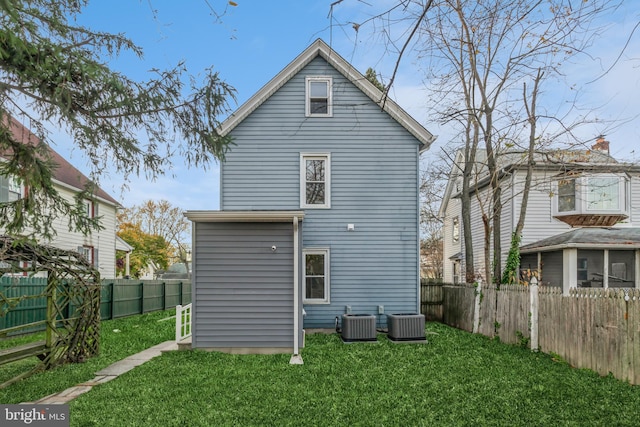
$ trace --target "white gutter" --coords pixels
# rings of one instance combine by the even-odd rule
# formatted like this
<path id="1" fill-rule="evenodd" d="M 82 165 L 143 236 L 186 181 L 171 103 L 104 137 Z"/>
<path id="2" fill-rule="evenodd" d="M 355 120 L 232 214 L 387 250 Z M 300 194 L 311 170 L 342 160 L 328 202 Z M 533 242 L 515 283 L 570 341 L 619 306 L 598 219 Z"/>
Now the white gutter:
<path id="1" fill-rule="evenodd" d="M 416 313 L 421 314 L 421 261 L 422 263 L 421 254 L 421 242 L 420 219 L 421 208 L 420 193 L 420 150 L 417 155 L 416 172 L 417 185 L 416 190 L 416 209 L 417 213 L 416 217 L 417 255 L 417 286 L 416 293 L 417 297 L 416 308 Z"/>
<path id="2" fill-rule="evenodd" d="M 294 218 L 299 217 L 301 220 L 304 216 L 304 211 L 214 211 L 207 210 L 203 211 L 193 210 L 195 211 L 185 211 L 184 216 L 193 222 L 287 222 Z"/>
<path id="3" fill-rule="evenodd" d="M 293 321 L 294 345 L 294 352 L 290 360 L 290 364 L 303 364 L 303 360 L 299 354 L 299 253 L 299 247 L 298 240 L 299 226 L 298 217 L 294 215 L 293 220 L 293 287 L 294 285 L 293 294 L 294 299 L 293 304 L 294 309 L 293 313 L 294 317 Z"/>

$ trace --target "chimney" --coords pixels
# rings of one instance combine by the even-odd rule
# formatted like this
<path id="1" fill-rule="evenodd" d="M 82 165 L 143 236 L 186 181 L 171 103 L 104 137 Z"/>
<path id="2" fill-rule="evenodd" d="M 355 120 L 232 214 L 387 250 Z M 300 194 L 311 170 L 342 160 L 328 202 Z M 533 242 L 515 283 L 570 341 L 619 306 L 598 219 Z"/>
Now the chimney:
<path id="1" fill-rule="evenodd" d="M 609 143 L 610 142 L 605 139 L 604 135 L 597 136 L 596 143 L 592 146 L 592 150 L 601 152 L 606 154 L 609 155 Z"/>

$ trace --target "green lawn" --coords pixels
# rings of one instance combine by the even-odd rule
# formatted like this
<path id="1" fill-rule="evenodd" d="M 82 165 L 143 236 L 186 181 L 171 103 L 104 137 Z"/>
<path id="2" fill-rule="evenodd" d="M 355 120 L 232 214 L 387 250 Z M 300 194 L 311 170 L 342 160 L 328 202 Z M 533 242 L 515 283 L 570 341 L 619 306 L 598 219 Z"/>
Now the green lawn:
<path id="1" fill-rule="evenodd" d="M 312 426 L 453 426 L 498 425 L 512 426 L 605 425 L 609 426 L 638 425 L 640 412 L 640 387 L 632 387 L 611 377 L 603 378 L 590 371 L 574 369 L 543 354 L 533 354 L 526 349 L 510 346 L 438 324 L 427 324 L 429 343 L 425 345 L 396 345 L 380 335 L 378 344 L 342 344 L 337 334 L 307 336 L 307 346 L 303 351 L 304 365 L 288 365 L 290 355 L 268 356 L 242 356 L 196 351 L 165 354 L 71 402 L 71 424 L 79 426 L 129 425 L 146 426 L 269 426 L 295 425 Z"/>
<path id="2" fill-rule="evenodd" d="M 175 319 L 164 321 L 160 320 L 175 314 L 175 310 L 168 310 L 101 322 L 101 347 L 99 356 L 89 359 L 85 363 L 65 365 L 50 371 L 39 373 L 12 385 L 4 389 L 0 389 L 0 403 L 17 403 L 36 400 L 94 378 L 96 372 L 119 360 L 157 344 L 175 338 Z M 39 361 L 35 356 L 18 362 L 14 362 L 0 367 L 0 383 L 7 381 L 19 374 L 28 371 L 37 365 Z M 0 348 L 6 348 L 44 338 L 44 333 L 39 333 L 0 342 Z"/>
<path id="3" fill-rule="evenodd" d="M 638 426 L 640 413 L 640 388 L 585 370 L 576 370 L 547 356 L 430 322 L 427 326 L 429 343 L 422 345 L 396 345 L 380 335 L 378 344 L 343 344 L 336 334 L 307 336 L 307 346 L 302 352 L 305 365 L 288 365 L 290 355 L 262 356 L 243 356 L 197 351 L 166 353 L 70 402 L 71 426 L 395 426 L 566 426 Z M 127 319 L 126 329 L 114 334 L 114 325 L 104 321 L 105 347 L 124 345 L 130 353 L 170 338 L 174 322 L 156 322 L 168 312 Z M 70 373 L 78 383 L 77 367 L 70 366 L 37 376 L 10 387 L 0 399 L 3 404 L 27 400 L 13 395 L 46 394 L 64 389 L 60 379 Z M 54 381 L 60 390 L 41 391 L 48 380 Z M 101 358 L 112 352 L 106 347 Z"/>

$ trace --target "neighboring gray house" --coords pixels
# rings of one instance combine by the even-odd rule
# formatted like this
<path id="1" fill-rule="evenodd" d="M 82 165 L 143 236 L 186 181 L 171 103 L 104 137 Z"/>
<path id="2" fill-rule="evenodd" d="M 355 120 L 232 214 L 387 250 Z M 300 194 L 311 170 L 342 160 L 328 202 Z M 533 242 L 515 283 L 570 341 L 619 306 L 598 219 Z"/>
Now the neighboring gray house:
<path id="1" fill-rule="evenodd" d="M 389 98 L 382 103 L 382 93 L 324 42 L 318 39 L 226 120 L 221 127 L 222 133 L 232 135 L 234 143 L 221 166 L 221 211 L 190 211 L 185 215 L 194 222 L 193 317 L 193 348 L 243 349 L 247 351 L 296 351 L 301 344 L 301 328 L 333 328 L 337 317 L 345 313 L 375 314 L 381 327 L 386 323 L 384 313 L 419 312 L 419 156 L 435 138 Z"/>
<path id="2" fill-rule="evenodd" d="M 609 155 L 609 142 L 600 137 L 591 150 L 561 150 L 539 153 L 536 160 L 521 243 L 521 275 L 525 280 L 532 274 L 537 275 L 543 285 L 562 287 L 564 294 L 568 294 L 571 287 L 640 287 L 640 166 L 619 162 Z M 443 241 L 444 253 L 444 281 L 449 282 L 464 282 L 465 262 L 460 200 L 461 175 L 464 159 L 458 152 L 439 212 L 444 221 Z M 499 168 L 503 199 L 501 229 L 502 265 L 505 265 L 512 233 L 515 229 L 520 210 L 526 167 L 523 153 L 506 153 L 500 156 Z M 472 185 L 472 198 L 471 215 L 475 270 L 478 275 L 484 278 L 484 236 L 482 217 L 489 205 L 489 191 L 484 151 L 479 150 L 474 174 L 477 178 Z"/>

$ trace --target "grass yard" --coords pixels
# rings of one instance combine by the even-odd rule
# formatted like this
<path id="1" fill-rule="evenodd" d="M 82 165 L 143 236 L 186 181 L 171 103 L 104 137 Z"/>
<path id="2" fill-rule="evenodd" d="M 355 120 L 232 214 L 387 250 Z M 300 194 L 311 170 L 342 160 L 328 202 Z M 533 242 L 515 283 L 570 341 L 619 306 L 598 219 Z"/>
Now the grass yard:
<path id="1" fill-rule="evenodd" d="M 94 378 L 96 372 L 105 367 L 128 356 L 175 337 L 175 319 L 164 321 L 158 321 L 175 314 L 175 310 L 168 310 L 101 322 L 101 347 L 99 356 L 89 359 L 85 363 L 65 365 L 50 371 L 38 373 L 26 379 L 0 390 L 0 403 L 16 403 L 33 401 L 76 385 Z M 12 363 L 0 367 L 0 383 L 8 380 L 35 367 L 39 362 L 36 356 Z M 25 343 L 44 339 L 44 332 L 8 340 L 0 341 L 0 348 L 6 348 Z"/>
<path id="2" fill-rule="evenodd" d="M 430 322 L 427 326 L 429 343 L 425 345 L 396 345 L 380 335 L 378 344 L 342 344 L 337 334 L 307 336 L 307 346 L 303 351 L 304 365 L 288 365 L 290 355 L 264 356 L 243 356 L 197 351 L 169 353 L 154 359 L 108 383 L 97 387 L 70 403 L 71 426 L 465 426 L 637 426 L 640 418 L 640 387 L 634 387 L 610 377 L 600 377 L 592 371 L 574 369 L 547 356 Z"/>
<path id="3" fill-rule="evenodd" d="M 314 426 L 589 426 L 637 426 L 640 418 L 640 387 L 626 384 L 611 377 L 600 377 L 592 371 L 575 369 L 548 356 L 430 322 L 427 326 L 429 343 L 422 345 L 400 345 L 391 343 L 381 334 L 377 344 L 343 344 L 336 334 L 307 336 L 307 346 L 302 352 L 305 365 L 288 365 L 290 355 L 262 356 L 243 356 L 197 351 L 167 353 L 107 383 L 99 386 L 70 403 L 71 426 L 277 426 L 291 425 Z M 70 365 L 35 375 L 0 391 L 0 403 L 16 403 L 35 400 L 93 378 L 95 372 L 118 360 L 174 337 L 174 320 L 158 321 L 172 315 L 173 310 L 102 322 L 102 354 L 82 364 Z M 15 371 L 36 361 L 25 361 L 0 367 L 0 379 L 4 380 Z M 19 338 L 21 343 L 38 337 Z"/>

